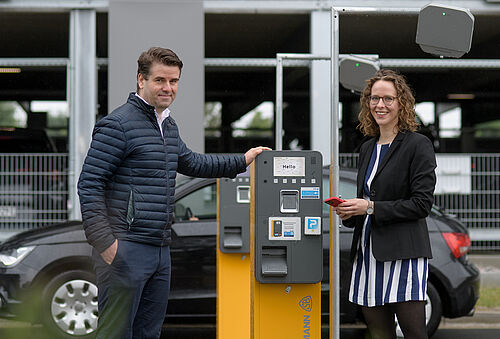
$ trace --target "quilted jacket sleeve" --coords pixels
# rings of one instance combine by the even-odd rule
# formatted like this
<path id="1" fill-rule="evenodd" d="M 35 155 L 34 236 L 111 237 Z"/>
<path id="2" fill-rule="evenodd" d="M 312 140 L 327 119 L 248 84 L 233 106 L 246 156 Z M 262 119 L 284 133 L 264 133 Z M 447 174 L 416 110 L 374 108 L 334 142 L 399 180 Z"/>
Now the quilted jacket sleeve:
<path id="1" fill-rule="evenodd" d="M 244 154 L 236 155 L 204 154 L 194 152 L 187 147 L 179 136 L 179 157 L 178 172 L 182 174 L 190 176 L 211 178 L 224 177 L 234 178 L 239 173 L 246 171 L 246 163 Z"/>
<path id="2" fill-rule="evenodd" d="M 83 225 L 88 242 L 101 253 L 113 243 L 115 239 L 108 221 L 107 210 L 105 199 L 105 189 L 125 156 L 126 140 L 122 127 L 118 122 L 108 118 L 104 118 L 98 122 L 93 132 L 93 136 L 90 148 L 84 162 L 78 185 L 78 192 L 80 200 L 83 223 Z"/>

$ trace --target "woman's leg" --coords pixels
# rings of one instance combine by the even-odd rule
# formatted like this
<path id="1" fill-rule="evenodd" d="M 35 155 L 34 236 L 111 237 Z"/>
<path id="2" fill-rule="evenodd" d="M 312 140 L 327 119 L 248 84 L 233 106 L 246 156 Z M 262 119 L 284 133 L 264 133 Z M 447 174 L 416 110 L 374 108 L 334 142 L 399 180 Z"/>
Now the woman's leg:
<path id="1" fill-rule="evenodd" d="M 372 339 L 396 339 L 395 323 L 394 318 L 394 314 L 392 309 L 390 305 L 382 305 L 384 306 L 366 307 L 361 307 L 364 317 L 371 335 Z"/>
<path id="2" fill-rule="evenodd" d="M 428 339 L 425 316 L 425 301 L 408 301 L 404 302 L 392 304 L 394 311 L 398 317 L 398 321 L 405 338 L 408 339 Z"/>

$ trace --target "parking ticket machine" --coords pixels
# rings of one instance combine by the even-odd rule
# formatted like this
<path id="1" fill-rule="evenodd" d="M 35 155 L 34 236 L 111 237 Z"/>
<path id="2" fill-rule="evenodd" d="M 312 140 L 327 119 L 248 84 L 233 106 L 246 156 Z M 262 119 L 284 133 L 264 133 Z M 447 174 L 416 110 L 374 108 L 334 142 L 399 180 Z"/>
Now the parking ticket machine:
<path id="1" fill-rule="evenodd" d="M 322 158 L 321 153 L 314 151 L 265 151 L 258 156 L 252 166 L 251 177 L 251 206 L 250 210 L 252 275 L 251 288 L 251 338 L 321 338 L 321 283 L 323 266 L 321 217 L 322 213 Z"/>
<path id="2" fill-rule="evenodd" d="M 233 179 L 223 178 L 218 180 L 219 206 L 219 237 L 218 242 L 220 251 L 224 253 L 249 253 L 250 249 L 250 176 L 246 172 Z"/>
<path id="3" fill-rule="evenodd" d="M 226 178 L 218 179 L 217 184 L 218 197 L 217 202 L 217 218 L 218 222 L 217 241 L 217 339 L 250 338 L 250 210 L 250 172 L 246 171 L 233 179 Z"/>

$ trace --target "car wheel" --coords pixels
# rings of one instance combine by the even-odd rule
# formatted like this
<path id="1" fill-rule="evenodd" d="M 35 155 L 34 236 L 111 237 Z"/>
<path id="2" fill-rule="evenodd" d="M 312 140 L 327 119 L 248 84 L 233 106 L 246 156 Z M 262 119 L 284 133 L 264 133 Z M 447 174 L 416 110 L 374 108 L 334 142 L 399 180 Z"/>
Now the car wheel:
<path id="1" fill-rule="evenodd" d="M 70 270 L 62 273 L 54 277 L 48 282 L 43 291 L 42 296 L 43 321 L 47 329 L 64 338 L 91 338 L 97 327 L 98 312 L 97 291 L 94 274 L 83 270 Z"/>
<path id="2" fill-rule="evenodd" d="M 442 308 L 441 299 L 436 289 L 431 282 L 428 282 L 427 287 L 426 303 L 425 307 L 426 315 L 426 321 L 428 337 L 430 338 L 436 331 L 440 323 L 442 315 Z M 396 330 L 398 339 L 404 337 L 396 318 Z"/>

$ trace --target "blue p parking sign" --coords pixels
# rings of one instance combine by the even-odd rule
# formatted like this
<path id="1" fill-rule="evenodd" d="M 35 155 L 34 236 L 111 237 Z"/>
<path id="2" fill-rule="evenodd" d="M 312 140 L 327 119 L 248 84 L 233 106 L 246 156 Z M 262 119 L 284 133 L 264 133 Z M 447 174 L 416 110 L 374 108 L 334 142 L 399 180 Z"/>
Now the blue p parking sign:
<path id="1" fill-rule="evenodd" d="M 305 225 L 304 234 L 307 235 L 321 235 L 321 217 L 305 217 Z"/>

